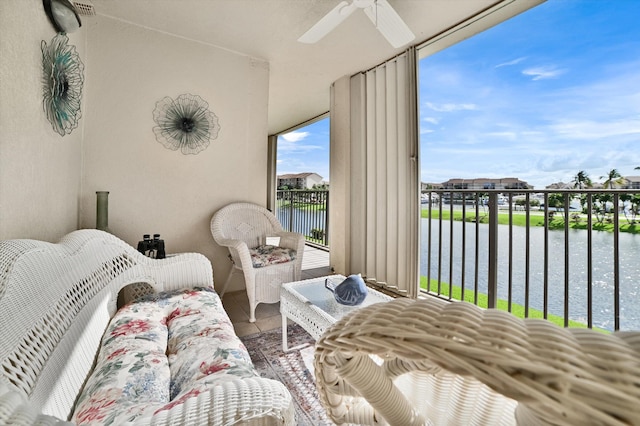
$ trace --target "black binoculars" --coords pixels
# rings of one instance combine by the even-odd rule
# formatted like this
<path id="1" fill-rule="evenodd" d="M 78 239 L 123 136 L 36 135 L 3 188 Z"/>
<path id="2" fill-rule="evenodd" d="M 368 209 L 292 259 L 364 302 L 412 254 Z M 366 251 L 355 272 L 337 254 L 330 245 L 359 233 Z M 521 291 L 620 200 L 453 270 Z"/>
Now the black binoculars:
<path id="1" fill-rule="evenodd" d="M 149 234 L 144 234 L 143 240 L 138 242 L 137 250 L 144 255 L 152 258 L 161 259 L 165 258 L 165 247 L 164 240 L 160 240 L 160 234 L 154 234 L 153 238 L 152 240 Z"/>

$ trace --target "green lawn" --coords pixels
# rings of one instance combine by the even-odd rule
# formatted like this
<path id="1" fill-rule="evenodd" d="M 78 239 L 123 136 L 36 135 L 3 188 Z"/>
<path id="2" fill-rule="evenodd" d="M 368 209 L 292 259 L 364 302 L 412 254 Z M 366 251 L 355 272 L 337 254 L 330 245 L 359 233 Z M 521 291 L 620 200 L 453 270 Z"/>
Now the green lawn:
<path id="1" fill-rule="evenodd" d="M 530 211 L 530 226 L 545 226 L 545 217 L 543 211 Z M 624 217 L 620 217 L 620 232 L 626 232 L 634 234 L 640 233 L 640 225 L 636 224 L 630 225 Z M 549 229 L 564 229 L 564 219 L 562 213 L 556 213 L 549 224 Z M 517 211 L 512 216 L 513 226 L 525 226 L 527 225 L 525 212 Z M 609 232 L 613 231 L 614 227 L 612 223 L 598 223 L 594 222 L 591 229 L 595 230 Z M 570 219 L 570 228 L 577 229 L 587 229 L 587 225 L 586 218 L 582 217 L 580 221 Z M 473 222 L 477 220 L 476 212 L 474 207 L 471 207 L 466 210 L 465 219 L 468 222 Z M 509 224 L 509 213 L 498 213 L 498 224 L 505 225 Z M 488 211 L 480 208 L 478 216 L 480 223 L 488 223 Z M 442 220 L 451 220 L 451 211 L 447 208 L 442 210 Z M 462 210 L 454 210 L 453 215 L 453 220 L 462 221 Z M 439 219 L 439 209 L 432 209 L 431 214 L 433 219 Z M 423 208 L 421 211 L 421 218 L 429 218 L 429 210 Z"/>
<path id="2" fill-rule="evenodd" d="M 294 200 L 293 205 L 294 208 L 303 210 L 308 211 L 321 211 L 326 210 L 326 203 L 307 203 L 295 201 Z M 290 207 L 291 203 L 289 200 L 278 200 L 278 208 L 281 209 Z"/>
<path id="3" fill-rule="evenodd" d="M 518 304 L 512 303 L 511 312 L 514 316 L 521 318 L 525 318 L 525 307 Z M 556 315 L 548 314 L 547 320 L 548 320 L 564 328 L 564 318 Z M 483 308 L 487 308 L 488 304 L 488 297 L 486 294 L 478 293 L 478 301 L 477 305 Z M 544 318 L 543 312 L 536 309 L 529 308 L 529 318 Z M 474 303 L 474 292 L 470 289 L 465 289 L 464 300 L 470 303 Z M 440 293 L 444 297 L 449 297 L 450 287 L 447 283 L 441 283 Z M 457 286 L 453 286 L 452 299 L 461 300 L 461 287 Z M 499 310 L 508 311 L 508 301 L 499 298 L 497 307 Z M 583 328 L 587 328 L 587 325 L 581 322 L 570 320 L 569 327 Z M 421 275 L 420 282 L 421 289 L 427 291 L 427 278 Z M 438 281 L 431 278 L 431 289 L 435 292 L 437 292 Z M 608 332 L 609 331 L 598 329 L 598 331 Z"/>

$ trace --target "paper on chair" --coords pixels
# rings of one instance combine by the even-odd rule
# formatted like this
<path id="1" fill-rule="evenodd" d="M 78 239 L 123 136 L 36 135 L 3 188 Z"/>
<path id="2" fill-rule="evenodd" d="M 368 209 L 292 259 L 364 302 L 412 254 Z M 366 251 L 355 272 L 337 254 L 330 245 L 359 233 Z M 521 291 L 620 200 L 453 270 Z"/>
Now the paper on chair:
<path id="1" fill-rule="evenodd" d="M 268 245 L 275 246 L 279 246 L 280 241 L 280 237 L 276 236 L 267 236 L 266 239 L 265 244 Z"/>

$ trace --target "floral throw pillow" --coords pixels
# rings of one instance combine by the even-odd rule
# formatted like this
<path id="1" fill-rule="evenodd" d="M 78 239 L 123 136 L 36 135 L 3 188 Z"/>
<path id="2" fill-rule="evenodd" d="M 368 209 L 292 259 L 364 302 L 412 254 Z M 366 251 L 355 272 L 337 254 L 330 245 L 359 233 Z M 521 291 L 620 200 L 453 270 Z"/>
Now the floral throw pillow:
<path id="1" fill-rule="evenodd" d="M 97 358 L 96 367 L 78 399 L 72 420 L 80 425 L 116 425 L 172 408 L 190 398 L 206 391 L 222 381 L 258 376 L 246 349 L 237 336 L 217 294 L 210 288 L 194 288 L 146 296 L 120 309 L 112 319 L 103 337 L 101 350 Z"/>

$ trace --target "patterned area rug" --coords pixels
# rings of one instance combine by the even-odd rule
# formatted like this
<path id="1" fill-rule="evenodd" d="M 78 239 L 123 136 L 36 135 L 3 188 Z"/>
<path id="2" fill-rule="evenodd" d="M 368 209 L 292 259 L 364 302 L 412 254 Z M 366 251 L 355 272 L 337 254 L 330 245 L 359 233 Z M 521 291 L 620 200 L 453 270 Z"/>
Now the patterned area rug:
<path id="1" fill-rule="evenodd" d="M 327 417 L 326 413 L 319 400 L 315 385 L 313 370 L 313 357 L 314 341 L 311 336 L 298 325 L 290 325 L 287 331 L 289 351 L 285 353 L 282 350 L 282 329 L 277 329 L 240 338 L 247 348 L 255 366 L 262 377 L 274 379 L 284 383 L 291 393 L 295 403 L 297 425 L 302 426 L 335 425 Z"/>

